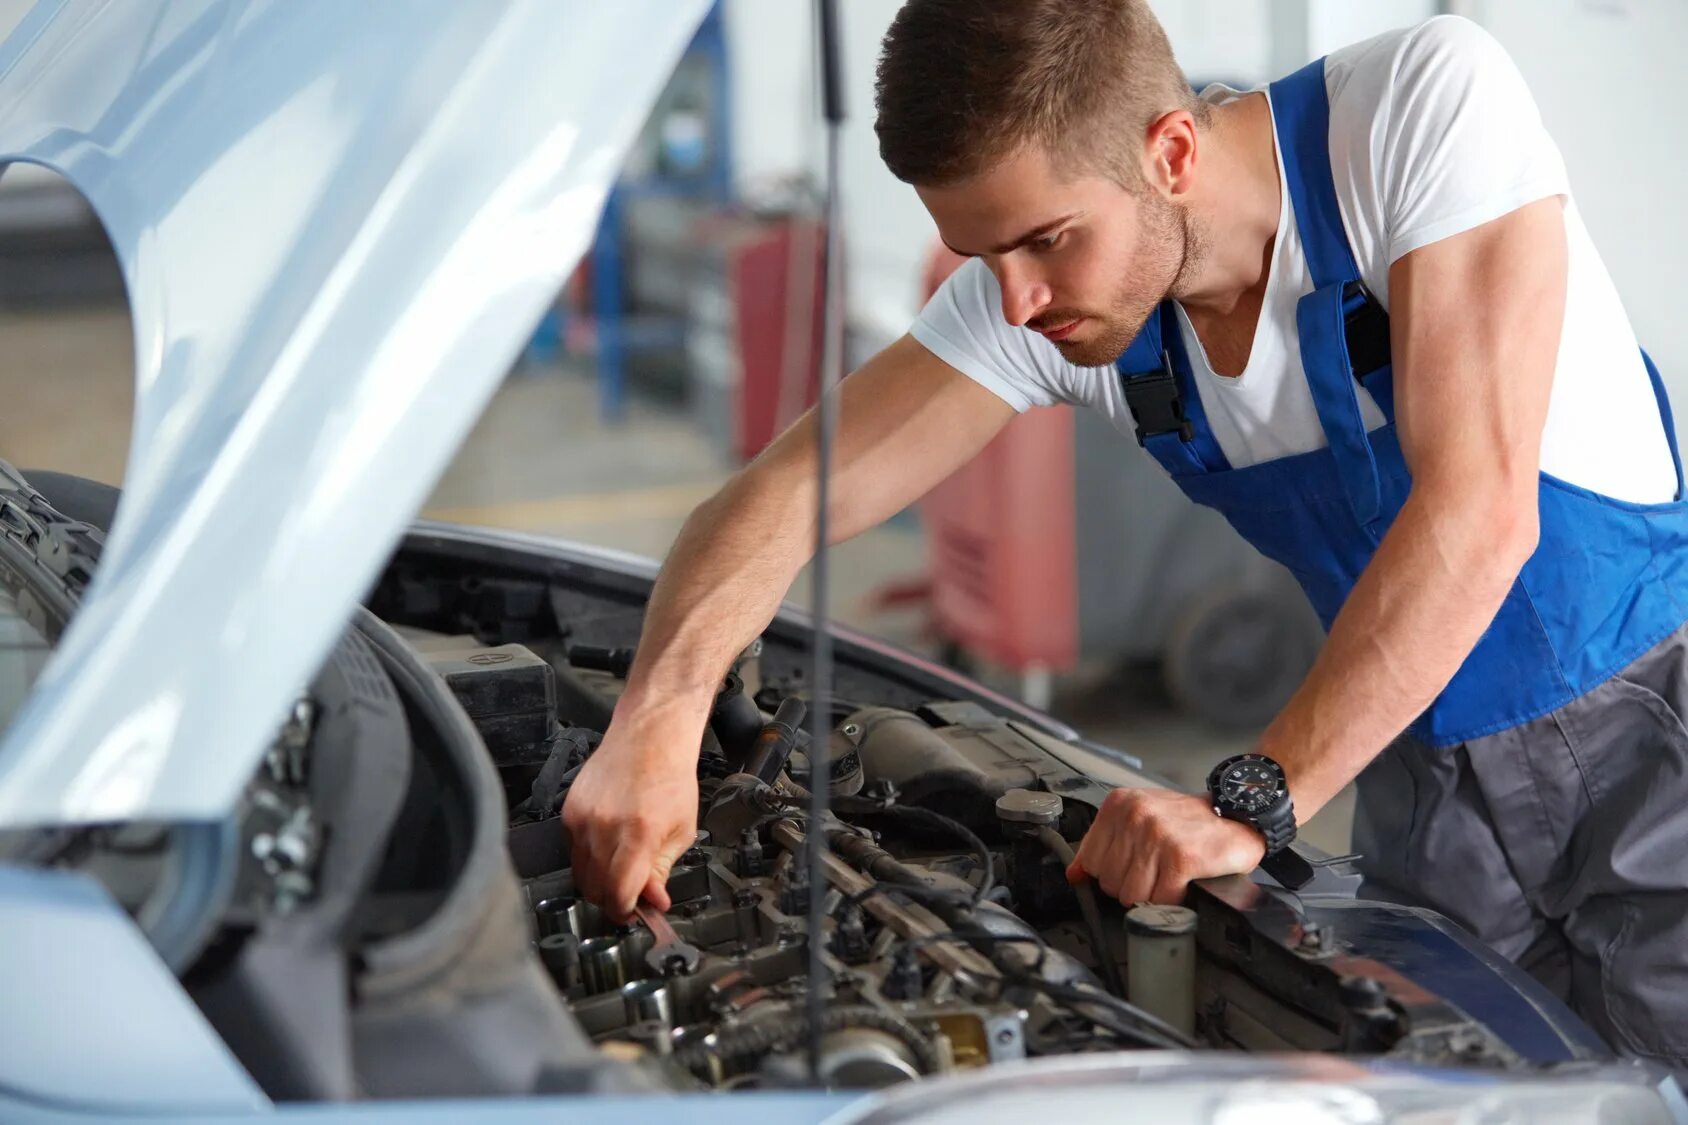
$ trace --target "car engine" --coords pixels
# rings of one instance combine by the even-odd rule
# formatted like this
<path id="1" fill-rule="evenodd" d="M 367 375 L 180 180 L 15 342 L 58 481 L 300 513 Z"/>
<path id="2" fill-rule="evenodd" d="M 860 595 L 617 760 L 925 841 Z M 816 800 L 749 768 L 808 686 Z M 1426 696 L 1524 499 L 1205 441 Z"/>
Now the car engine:
<path id="1" fill-rule="evenodd" d="M 555 855 L 569 783 L 599 739 L 596 730 L 559 726 L 544 755 L 511 743 L 494 752 L 513 804 L 510 849 L 525 880 L 540 957 L 588 1034 L 611 1051 L 665 1059 L 706 1085 L 729 1088 L 800 1078 L 815 1018 L 804 1007 L 809 940 L 820 940 L 828 973 L 820 1022 L 818 1072 L 831 1085 L 870 1086 L 1033 1055 L 1133 1046 L 1193 1046 L 1193 988 L 1155 987 L 1151 1009 L 1122 1000 L 1119 964 L 1131 940 L 1173 973 L 1188 977 L 1195 961 L 1193 912 L 1158 910 L 1141 939 L 1107 935 L 1094 889 L 1069 887 L 1064 872 L 1091 809 L 1064 800 L 1057 788 L 1084 788 L 1009 724 L 974 704 L 936 703 L 917 711 L 840 702 L 822 772 L 835 816 L 825 825 L 827 886 L 809 887 L 802 855 L 810 827 L 805 812 L 817 758 L 803 728 L 805 698 L 770 687 L 752 697 L 740 667 L 721 685 L 699 760 L 699 831 L 667 882 L 673 908 L 618 927 L 577 894 L 572 871 Z M 626 651 L 575 646 L 568 655 L 579 684 L 613 695 L 631 657 Z M 826 931 L 813 939 L 805 930 L 811 894 L 821 894 Z M 543 675 L 532 675 L 531 713 L 544 714 Z M 478 693 L 447 672 L 474 717 Z M 511 660 L 537 672 L 545 664 L 510 653 Z"/>
<path id="2" fill-rule="evenodd" d="M 502 781 L 509 812 L 508 848 L 525 890 L 534 948 L 575 1019 L 602 1052 L 658 1071 L 668 1083 L 730 1089 L 793 1085 L 815 1071 L 827 1085 L 869 1087 L 1028 1057 L 1133 1048 L 1213 1048 L 1381 1053 L 1508 1065 L 1518 1060 L 1496 1035 L 1438 998 L 1414 994 L 1301 913 L 1290 928 L 1274 931 L 1267 889 L 1236 879 L 1236 903 L 1202 889 L 1184 907 L 1121 907 L 1090 884 L 1070 885 L 1064 873 L 1108 788 L 1064 764 L 1042 732 L 969 701 L 937 700 L 910 708 L 836 698 L 824 758 L 809 744 L 801 679 L 763 676 L 754 646 L 721 684 L 700 750 L 698 833 L 667 881 L 672 908 L 617 924 L 578 894 L 559 818 L 572 781 L 596 746 L 632 659 L 631 650 L 573 644 L 544 659 L 520 643 L 485 649 L 474 638 L 408 634 L 481 730 Z M 803 857 L 817 759 L 830 795 L 825 887 L 809 887 Z M 818 1012 L 808 1007 L 809 941 L 819 941 L 825 971 Z M 806 918 L 812 895 L 821 895 L 822 932 L 810 935 Z M 559 722 L 557 716 L 596 715 L 596 724 Z"/>

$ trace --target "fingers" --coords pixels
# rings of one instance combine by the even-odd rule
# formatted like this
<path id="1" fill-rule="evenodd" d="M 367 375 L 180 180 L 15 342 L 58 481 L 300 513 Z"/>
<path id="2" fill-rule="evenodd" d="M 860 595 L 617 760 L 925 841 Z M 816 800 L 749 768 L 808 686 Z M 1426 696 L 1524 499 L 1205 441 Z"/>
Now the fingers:
<path id="1" fill-rule="evenodd" d="M 1115 839 L 1118 827 L 1110 817 L 1103 816 L 1098 818 L 1086 833 L 1068 870 L 1069 881 L 1076 883 L 1086 877 L 1094 878 L 1109 894 L 1113 893 L 1104 882 L 1104 876 L 1112 877 L 1116 858 Z"/>
<path id="2" fill-rule="evenodd" d="M 568 841 L 568 862 L 573 874 L 574 892 L 579 897 L 594 901 L 594 861 L 590 846 L 590 837 L 585 824 L 579 822 L 585 818 L 573 815 L 573 810 L 565 805 L 562 818 L 565 834 Z"/>
<path id="3" fill-rule="evenodd" d="M 1071 883 L 1092 876 L 1103 891 L 1127 906 L 1143 902 L 1177 904 L 1183 901 L 1190 880 L 1201 873 L 1199 858 L 1182 835 L 1180 818 L 1166 816 L 1165 800 L 1169 795 L 1150 790 L 1122 789 L 1109 793 L 1066 872 Z"/>
<path id="4" fill-rule="evenodd" d="M 672 835 L 657 845 L 655 831 L 647 821 L 636 818 L 621 825 L 616 843 L 610 850 L 610 859 L 598 875 L 603 892 L 600 903 L 616 922 L 624 921 L 631 916 L 637 903 L 641 898 L 660 910 L 666 911 L 672 904 L 666 885 L 674 863 L 690 843 L 692 836 L 688 833 Z"/>
<path id="5" fill-rule="evenodd" d="M 582 802 L 571 809 L 565 804 L 564 817 L 571 844 L 569 861 L 573 876 L 575 894 L 601 907 L 616 921 L 624 921 L 631 913 L 634 900 L 650 869 L 647 857 L 640 854 L 649 850 L 639 835 L 597 813 Z"/>
<path id="6" fill-rule="evenodd" d="M 1104 800 L 1096 820 L 1081 843 L 1077 856 L 1077 864 L 1094 878 L 1104 893 L 1122 901 L 1132 901 L 1123 897 L 1133 869 L 1133 791 L 1124 789 L 1111 792 Z"/>
<path id="7" fill-rule="evenodd" d="M 569 827 L 571 842 L 570 860 L 576 894 L 600 906 L 616 923 L 628 920 L 640 898 L 665 911 L 672 905 L 666 884 L 674 864 L 694 837 L 687 824 L 681 824 L 676 832 L 661 833 L 646 815 L 620 816 L 581 812 Z"/>
<path id="8" fill-rule="evenodd" d="M 666 888 L 666 883 L 670 866 L 666 861 L 655 864 L 640 894 L 641 898 L 657 909 L 665 912 L 671 908 L 672 902 Z"/>
<path id="9" fill-rule="evenodd" d="M 635 831 L 629 831 L 611 856 L 602 883 L 603 892 L 598 901 L 613 922 L 624 923 L 630 918 L 641 892 L 646 889 L 652 868 L 649 844 Z"/>
<path id="10" fill-rule="evenodd" d="M 573 849 L 570 862 L 574 881 L 574 893 L 578 897 L 593 901 L 597 900 L 594 858 L 585 844 L 584 837 Z"/>

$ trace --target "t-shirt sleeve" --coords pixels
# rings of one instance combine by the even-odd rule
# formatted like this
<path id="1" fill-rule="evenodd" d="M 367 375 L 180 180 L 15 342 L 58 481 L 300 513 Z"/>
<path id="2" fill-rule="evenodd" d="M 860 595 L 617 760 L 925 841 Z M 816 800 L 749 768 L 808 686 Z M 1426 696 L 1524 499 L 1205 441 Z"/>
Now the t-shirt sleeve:
<path id="1" fill-rule="evenodd" d="M 1046 406 L 1071 400 L 1063 385 L 1063 371 L 1068 365 L 1051 343 L 1031 331 L 1009 325 L 1001 315 L 1000 291 L 994 276 L 980 259 L 970 259 L 957 268 L 936 292 L 914 322 L 909 334 L 936 356 L 1022 412 L 1034 406 Z"/>
<path id="2" fill-rule="evenodd" d="M 1382 187 L 1389 232 L 1388 259 L 1391 263 L 1410 251 L 1476 227 L 1539 199 L 1570 193 L 1563 158 L 1542 123 L 1538 107 L 1521 73 L 1503 47 L 1486 30 L 1466 19 L 1447 15 L 1427 22 L 1411 34 L 1396 59 L 1383 142 Z"/>

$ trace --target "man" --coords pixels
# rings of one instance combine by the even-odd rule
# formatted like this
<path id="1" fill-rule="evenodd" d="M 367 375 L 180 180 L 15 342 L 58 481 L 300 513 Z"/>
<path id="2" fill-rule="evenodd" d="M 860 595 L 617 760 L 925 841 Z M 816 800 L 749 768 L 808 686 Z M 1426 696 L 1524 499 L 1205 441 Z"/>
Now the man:
<path id="1" fill-rule="evenodd" d="M 1574 205 L 1560 158 L 1514 65 L 1473 23 L 1446 17 L 1345 49 L 1264 91 L 1191 93 L 1143 0 L 909 0 L 888 31 L 878 75 L 878 137 L 887 166 L 916 189 L 949 247 L 968 257 L 902 338 L 844 381 L 831 514 L 834 538 L 846 539 L 905 506 L 977 452 L 1020 409 L 1062 401 L 1094 407 L 1140 439 L 1185 490 L 1298 576 L 1330 632 L 1316 667 L 1257 745 L 1267 759 L 1203 796 L 1156 790 L 1113 793 L 1082 843 L 1069 877 L 1092 877 L 1121 901 L 1178 902 L 1191 879 L 1249 871 L 1358 776 L 1357 843 L 1374 890 L 1433 904 L 1547 981 L 1621 1050 L 1681 1064 L 1688 1054 L 1688 739 L 1687 512 L 1666 403 Z M 564 811 L 584 892 L 624 916 L 639 895 L 665 905 L 664 877 L 696 827 L 695 759 L 710 700 L 729 661 L 762 629 L 810 552 L 816 444 L 805 419 L 696 512 L 683 531 L 654 591 L 635 667 L 601 748 L 582 771 Z M 1216 805 L 1279 770 L 1287 785 L 1283 825 Z"/>

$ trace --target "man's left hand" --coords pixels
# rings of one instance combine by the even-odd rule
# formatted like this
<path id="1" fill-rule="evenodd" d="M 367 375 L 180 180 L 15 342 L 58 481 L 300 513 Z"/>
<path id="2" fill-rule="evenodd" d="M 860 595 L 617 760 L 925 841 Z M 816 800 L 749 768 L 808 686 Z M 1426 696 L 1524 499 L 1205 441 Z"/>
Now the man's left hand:
<path id="1" fill-rule="evenodd" d="M 1092 875 L 1105 892 L 1127 905 L 1140 902 L 1181 904 L 1189 882 L 1195 879 L 1244 873 L 1258 866 L 1266 851 L 1263 834 L 1248 825 L 1218 817 L 1207 798 L 1163 789 L 1116 789 L 1108 795 L 1066 873 L 1070 883 Z"/>

